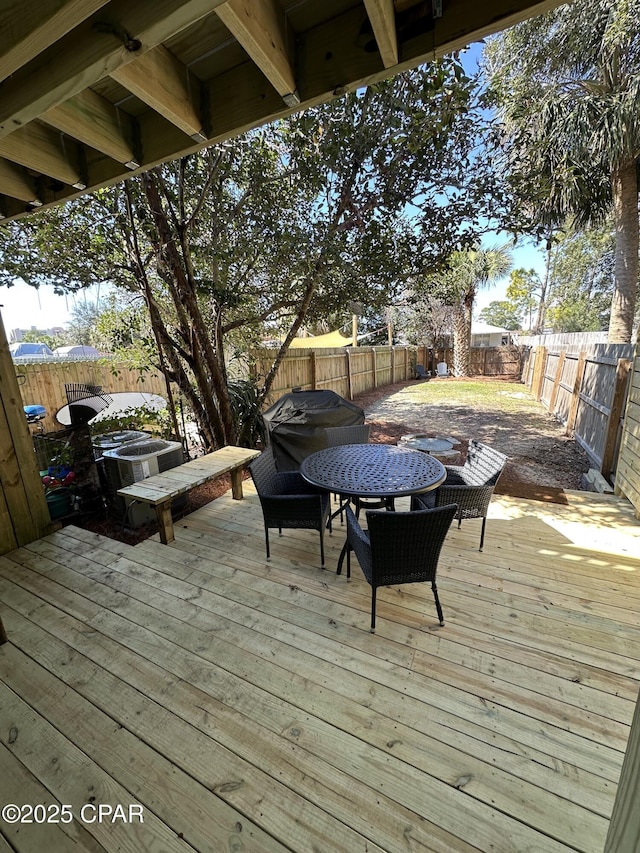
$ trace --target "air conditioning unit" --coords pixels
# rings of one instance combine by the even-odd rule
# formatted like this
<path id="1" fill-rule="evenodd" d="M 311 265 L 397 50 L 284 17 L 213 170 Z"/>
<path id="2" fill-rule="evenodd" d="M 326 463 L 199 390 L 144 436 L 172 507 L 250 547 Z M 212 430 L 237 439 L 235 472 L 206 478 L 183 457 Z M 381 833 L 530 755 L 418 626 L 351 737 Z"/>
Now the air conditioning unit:
<path id="1" fill-rule="evenodd" d="M 117 512 L 122 515 L 130 526 L 138 527 L 155 519 L 155 510 L 147 504 L 140 504 L 118 497 L 117 490 L 182 464 L 183 460 L 183 449 L 181 443 L 159 439 L 147 439 L 143 441 L 128 442 L 111 450 L 103 451 L 106 477 L 109 491 Z M 173 500 L 174 508 L 180 509 L 180 502 Z"/>
<path id="2" fill-rule="evenodd" d="M 95 458 L 100 459 L 106 450 L 113 450 L 125 444 L 135 441 L 150 439 L 149 433 L 136 430 L 123 430 L 108 432 L 92 437 L 92 443 Z"/>

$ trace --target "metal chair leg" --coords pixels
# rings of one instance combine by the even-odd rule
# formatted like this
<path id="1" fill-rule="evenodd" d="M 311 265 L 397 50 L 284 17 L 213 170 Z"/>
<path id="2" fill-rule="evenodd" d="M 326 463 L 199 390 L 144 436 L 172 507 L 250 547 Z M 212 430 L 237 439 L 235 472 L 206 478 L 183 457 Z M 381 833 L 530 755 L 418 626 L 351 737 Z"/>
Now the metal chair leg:
<path id="1" fill-rule="evenodd" d="M 265 531 L 266 553 L 266 560 L 270 562 L 270 549 L 269 534 L 269 530 L 267 525 L 265 522 Z"/>
<path id="2" fill-rule="evenodd" d="M 443 612 L 440 603 L 437 588 L 436 582 L 434 580 L 431 585 L 434 596 L 436 608 L 438 616 L 440 626 L 444 626 L 444 621 Z"/>
<path id="3" fill-rule="evenodd" d="M 371 620 L 371 626 L 370 631 L 372 634 L 375 633 L 376 609 L 376 587 L 372 586 L 372 597 Z"/>
<path id="4" fill-rule="evenodd" d="M 479 550 L 481 553 L 483 550 L 483 546 L 485 534 L 486 521 L 486 517 L 483 517 L 482 524 L 481 532 L 481 536 Z"/>

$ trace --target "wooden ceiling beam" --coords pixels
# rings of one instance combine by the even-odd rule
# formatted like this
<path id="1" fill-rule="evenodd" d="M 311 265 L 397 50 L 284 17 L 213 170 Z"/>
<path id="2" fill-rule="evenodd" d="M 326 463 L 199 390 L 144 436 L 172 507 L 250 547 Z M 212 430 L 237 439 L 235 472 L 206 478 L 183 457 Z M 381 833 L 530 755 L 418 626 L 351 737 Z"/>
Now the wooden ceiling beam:
<path id="1" fill-rule="evenodd" d="M 202 96 L 202 88 L 200 82 L 187 67 L 177 60 L 169 50 L 161 45 L 149 51 L 134 62 L 122 66 L 111 74 L 114 79 L 132 93 L 197 142 L 205 142 L 208 136 L 201 114 Z"/>
<path id="2" fill-rule="evenodd" d="M 399 57 L 398 52 L 398 44 L 395 21 L 395 12 L 393 0 L 363 0 L 385 69 L 397 65 Z"/>
<path id="3" fill-rule="evenodd" d="M 0 194 L 14 198 L 37 206 L 42 203 L 36 191 L 34 181 L 21 169 L 12 163 L 6 160 L 0 159 Z"/>
<path id="4" fill-rule="evenodd" d="M 5 136 L 90 86 L 212 12 L 224 0 L 112 0 L 108 7 L 96 13 L 31 61 L 3 83 L 0 105 L 0 136 Z"/>
<path id="5" fill-rule="evenodd" d="M 0 80 L 4 80 L 91 15 L 107 4 L 110 0 L 29 0 L 11 0 L 2 3 L 0 14 Z"/>
<path id="6" fill-rule="evenodd" d="M 34 122 L 27 126 L 16 131 L 9 137 L 0 140 L 0 156 L 42 175 L 48 176 L 62 183 L 82 189 L 87 186 L 86 176 L 82 176 L 78 167 L 73 161 L 77 159 L 77 143 L 70 139 L 65 141 L 62 135 L 43 125 Z"/>
<path id="7" fill-rule="evenodd" d="M 389 77 L 378 51 L 363 50 L 361 39 L 363 25 L 369 22 L 362 5 L 301 35 L 298 40 L 298 85 L 304 107 L 314 106 L 344 92 Z M 436 30 L 414 36 L 409 27 L 401 28 L 401 15 L 397 16 L 398 32 L 404 31 L 404 38 L 399 38 L 400 61 L 394 70 L 406 70 L 433 57 L 435 42 L 437 54 L 462 47 L 469 42 L 515 24 L 531 15 L 540 14 L 560 5 L 561 0 L 542 0 L 532 5 L 530 0 L 493 0 L 491 7 L 492 18 L 488 23 L 484 5 L 472 0 L 460 0 L 456 15 L 447 16 L 448 3 L 444 6 L 445 16 L 436 22 Z M 245 62 L 205 82 L 206 98 L 212 126 L 208 144 L 226 140 L 249 129 L 295 112 L 295 108 L 287 108 L 276 91 L 253 62 Z M 152 110 L 138 118 L 144 162 L 133 174 L 138 174 L 155 165 L 196 151 L 202 147 Z M 115 183 L 129 176 L 118 163 L 94 150 L 88 152 L 88 180 L 90 189 Z M 69 186 L 60 187 L 48 184 L 41 189 L 45 207 L 83 194 Z M 19 218 L 27 214 L 15 199 L 4 199 L 4 214 L 9 218 Z"/>
<path id="8" fill-rule="evenodd" d="M 133 118 L 90 89 L 87 89 L 60 105 L 52 108 L 43 114 L 42 121 L 89 146 L 98 150 L 131 169 L 138 168 L 142 156 L 134 151 L 133 141 L 136 135 Z"/>
<path id="9" fill-rule="evenodd" d="M 297 91 L 295 71 L 295 39 L 284 11 L 276 0 L 230 0 L 216 8 L 216 13 L 228 29 L 263 73 L 288 106 L 295 106 L 301 102 Z"/>

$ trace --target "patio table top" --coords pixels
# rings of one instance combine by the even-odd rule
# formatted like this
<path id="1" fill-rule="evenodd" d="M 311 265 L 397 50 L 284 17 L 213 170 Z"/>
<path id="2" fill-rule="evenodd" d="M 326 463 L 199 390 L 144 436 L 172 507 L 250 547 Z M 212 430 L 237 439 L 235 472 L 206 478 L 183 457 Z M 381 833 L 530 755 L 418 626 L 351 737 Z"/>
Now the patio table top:
<path id="1" fill-rule="evenodd" d="M 311 455 L 304 460 L 300 469 L 301 475 L 312 485 L 345 495 L 367 498 L 380 497 L 399 497 L 427 491 L 435 488 L 445 480 L 446 472 L 441 462 L 425 453 L 409 448 L 378 444 L 356 444 L 327 448 Z"/>

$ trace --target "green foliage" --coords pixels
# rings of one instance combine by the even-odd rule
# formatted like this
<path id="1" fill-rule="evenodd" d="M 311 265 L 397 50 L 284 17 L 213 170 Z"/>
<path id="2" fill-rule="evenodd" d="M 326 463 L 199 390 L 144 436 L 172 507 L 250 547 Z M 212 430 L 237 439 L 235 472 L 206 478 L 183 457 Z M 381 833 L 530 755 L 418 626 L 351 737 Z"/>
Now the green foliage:
<path id="1" fill-rule="evenodd" d="M 518 307 L 508 300 L 493 301 L 479 313 L 479 318 L 485 323 L 510 330 L 517 330 L 521 328 L 521 313 Z"/>
<path id="2" fill-rule="evenodd" d="M 595 230 L 565 236 L 554 249 L 552 255 L 547 316 L 547 324 L 555 332 L 598 331 L 606 328 L 608 323 L 614 275 L 614 239 L 610 230 Z"/>
<path id="3" fill-rule="evenodd" d="M 511 271 L 509 284 L 506 291 L 508 302 L 520 316 L 525 317 L 527 328 L 531 330 L 534 325 L 534 315 L 536 314 L 543 296 L 543 283 L 535 270 L 521 268 Z"/>
<path id="4" fill-rule="evenodd" d="M 638 183 L 636 163 L 640 147 L 640 4 L 627 0 L 575 0 L 502 33 L 488 43 L 485 55 L 492 93 L 504 124 L 494 144 L 494 162 L 503 175 L 511 204 L 507 222 L 516 233 L 530 233 L 547 240 L 568 223 L 581 228 L 601 226 L 612 212 L 616 219 L 616 272 L 609 331 L 609 341 L 630 340 L 638 276 Z"/>
<path id="5" fill-rule="evenodd" d="M 92 437 L 115 431 L 132 430 L 148 431 L 163 438 L 168 439 L 173 437 L 173 429 L 168 410 L 152 411 L 146 406 L 130 407 L 119 416 L 101 419 L 91 426 Z"/>
<path id="6" fill-rule="evenodd" d="M 506 174 L 514 203 L 514 228 L 546 238 L 550 230 L 562 226 L 567 216 L 575 216 L 582 225 L 602 221 L 610 208 L 612 171 L 635 157 L 640 145 L 640 125 L 637 120 L 640 79 L 640 7 L 625 0 L 577 0 L 543 15 L 531 19 L 492 38 L 485 49 L 485 66 L 490 83 L 490 92 L 503 120 L 502 132 L 495 153 Z"/>
<path id="7" fill-rule="evenodd" d="M 251 380 L 236 379 L 229 381 L 229 393 L 236 427 L 237 445 L 244 447 L 255 447 L 258 442 L 266 444 L 266 427 L 261 412 L 261 404 L 255 384 Z"/>

